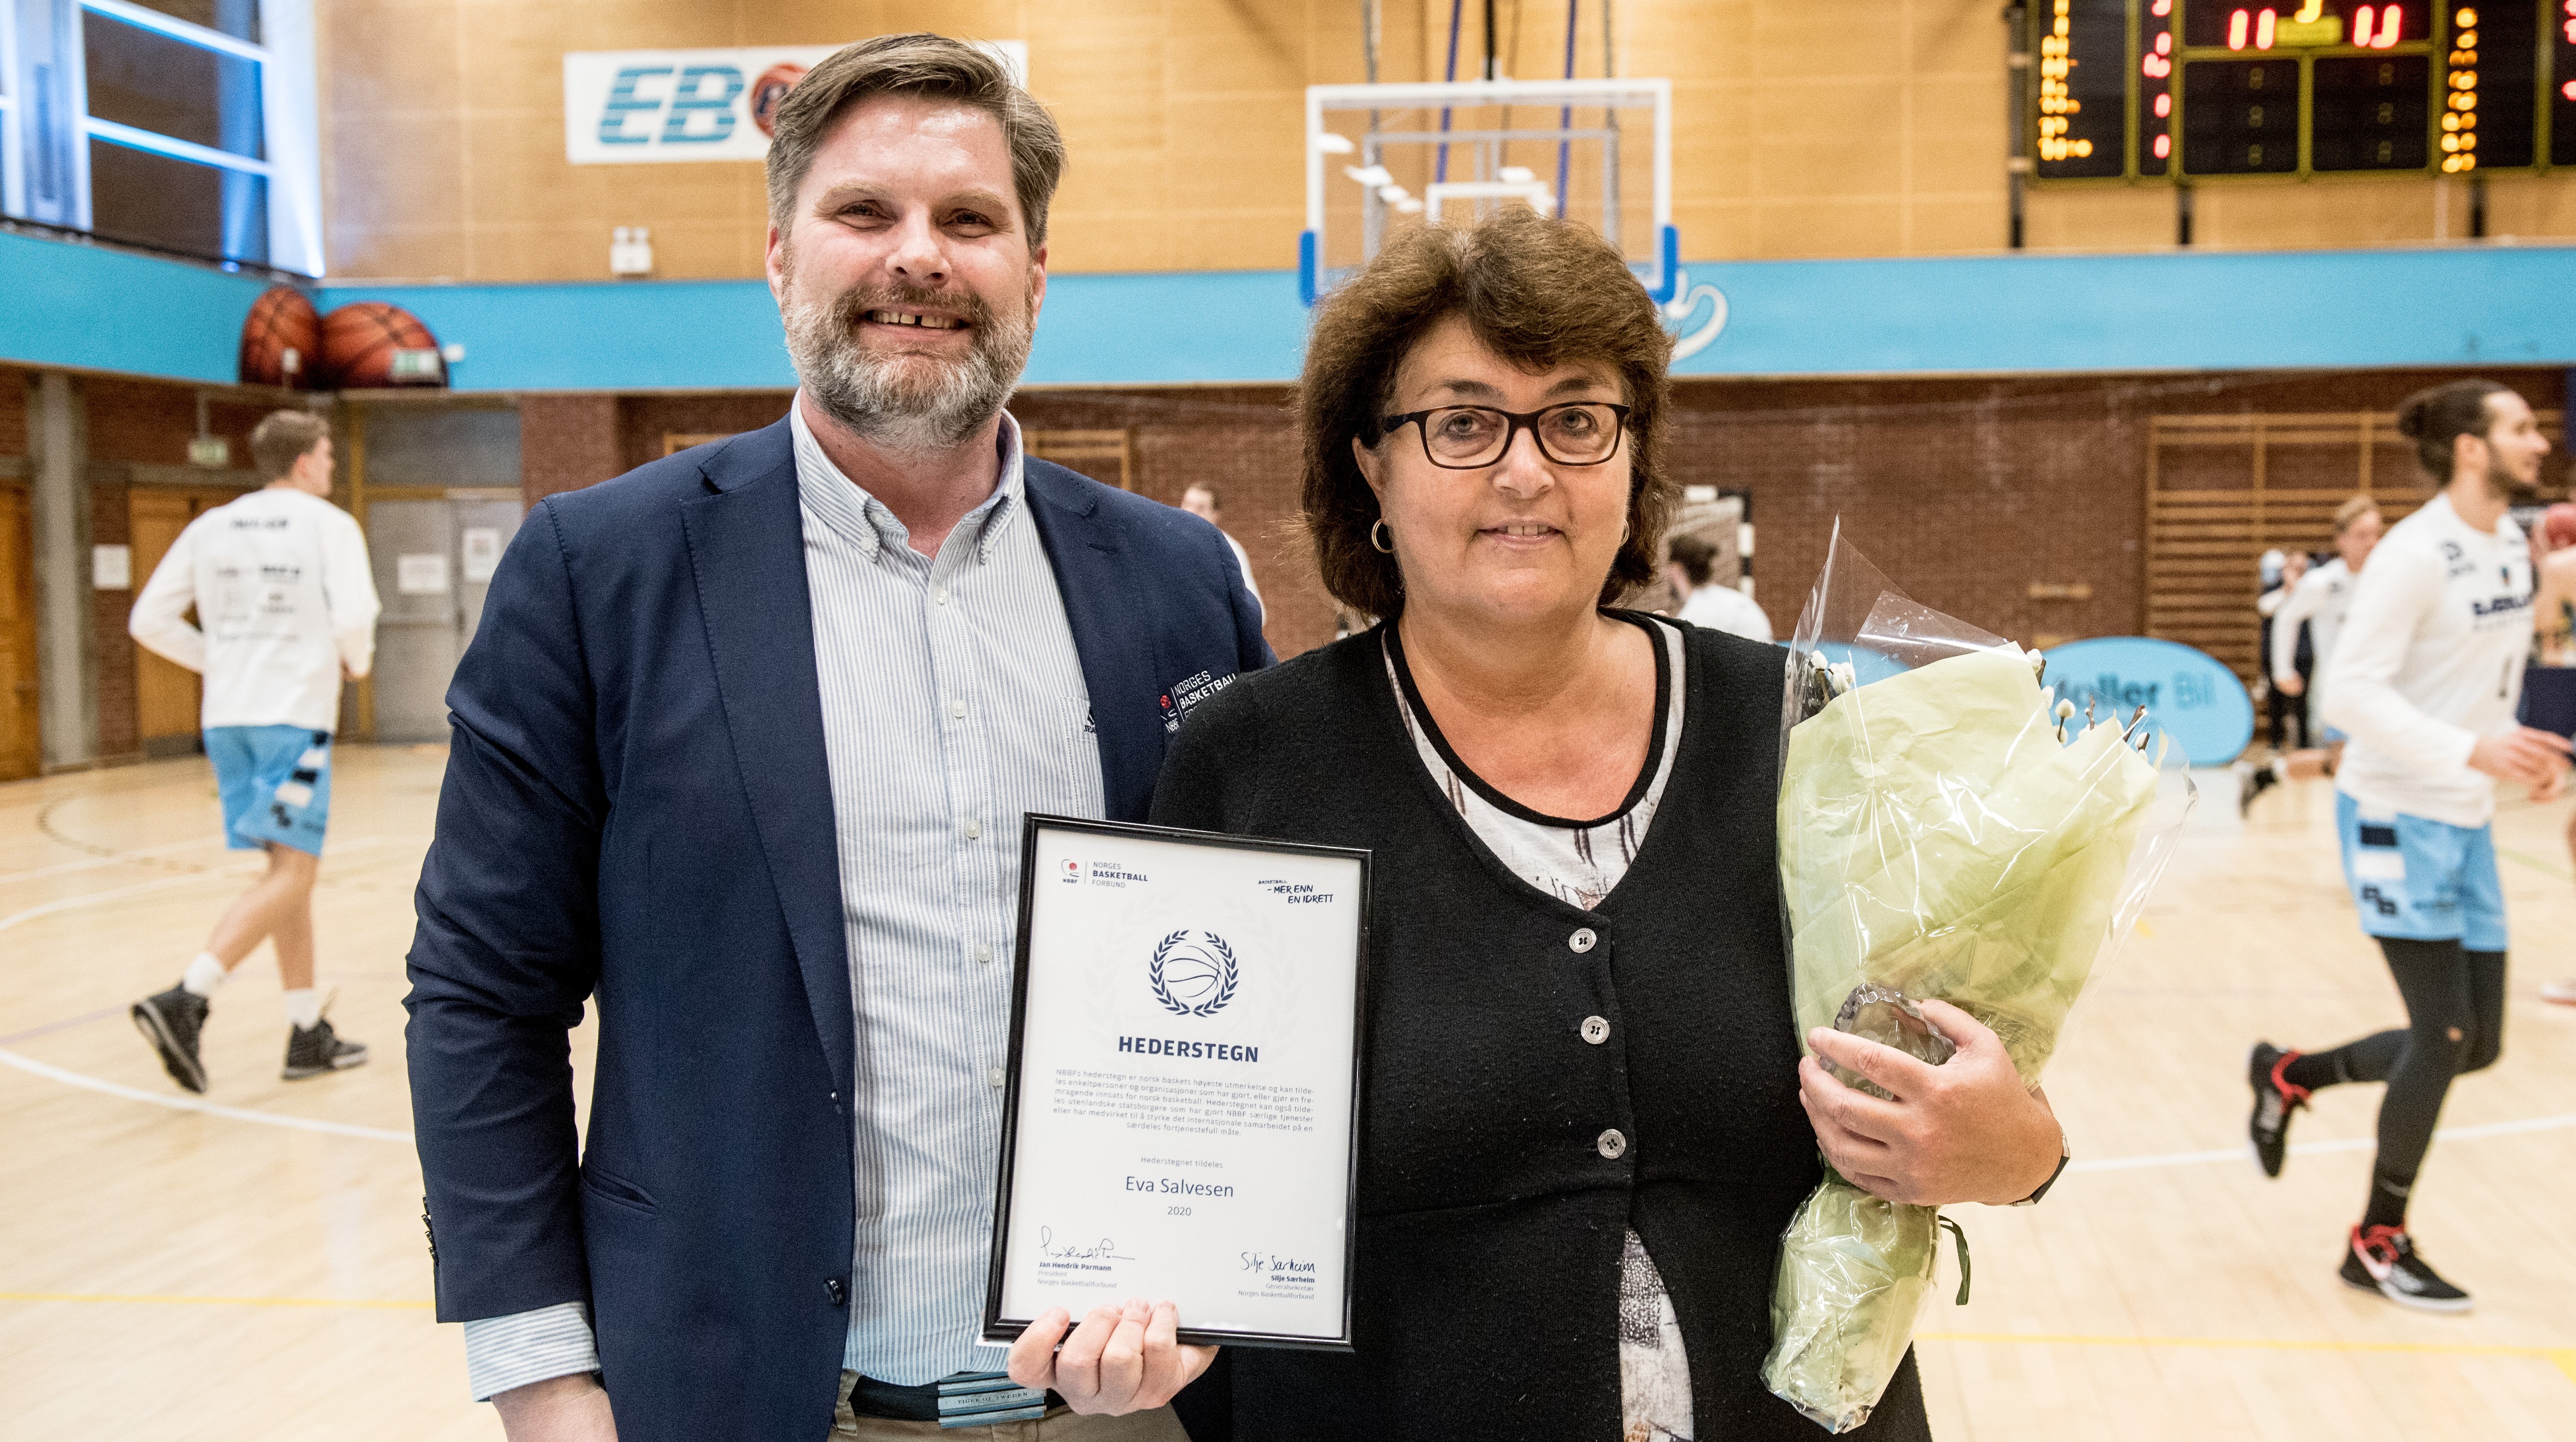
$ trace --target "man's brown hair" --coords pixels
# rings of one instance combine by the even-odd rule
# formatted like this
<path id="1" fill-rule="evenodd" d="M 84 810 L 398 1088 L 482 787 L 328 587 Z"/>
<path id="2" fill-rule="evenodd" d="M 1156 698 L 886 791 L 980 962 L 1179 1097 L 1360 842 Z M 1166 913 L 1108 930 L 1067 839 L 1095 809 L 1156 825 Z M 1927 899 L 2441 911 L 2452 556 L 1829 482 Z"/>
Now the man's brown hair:
<path id="1" fill-rule="evenodd" d="M 2340 505 L 2334 514 L 2334 533 L 2339 537 L 2365 515 L 2375 516 L 2380 514 L 2378 505 L 2374 499 L 2365 495 L 2355 495 Z"/>
<path id="2" fill-rule="evenodd" d="M 1703 536 L 1695 534 L 1684 534 L 1671 540 L 1668 553 L 1671 563 L 1681 566 L 1693 589 L 1707 585 L 1713 572 L 1716 547 Z"/>
<path id="3" fill-rule="evenodd" d="M 1014 186 L 1031 252 L 1044 245 L 1049 204 L 1067 163 L 1062 137 L 1048 112 L 1012 79 L 998 55 L 977 46 L 934 34 L 916 33 L 876 38 L 846 46 L 817 65 L 786 94 L 775 112 L 775 130 L 765 164 L 770 221 L 783 235 L 789 231 L 797 191 L 834 122 L 851 107 L 866 100 L 889 95 L 950 101 L 988 112 L 1000 123 L 1011 157 Z"/>
<path id="4" fill-rule="evenodd" d="M 281 410 L 270 413 L 260 421 L 251 434 L 250 447 L 254 466 L 262 481 L 274 481 L 286 476 L 298 459 L 310 452 L 330 435 L 328 423 L 321 417 L 308 411 Z"/>
<path id="5" fill-rule="evenodd" d="M 2397 430 L 2416 444 L 2419 461 L 2439 486 L 2452 480 L 2456 437 L 2465 434 L 2486 438 L 2496 419 L 2488 404 L 2489 398 L 2509 388 L 2485 379 L 2464 379 L 2432 387 L 2407 397 L 2397 409 Z"/>
<path id="6" fill-rule="evenodd" d="M 1472 227 L 1423 227 L 1389 242 L 1363 271 L 1322 302 L 1312 329 L 1298 399 L 1304 445 L 1303 518 L 1327 591 L 1354 609 L 1386 618 L 1403 608 L 1403 582 L 1393 556 L 1374 549 L 1369 534 L 1380 518 L 1379 505 L 1352 453 L 1352 440 L 1373 446 L 1383 438 L 1379 421 L 1392 407 L 1396 372 L 1417 341 L 1442 321 L 1456 315 L 1496 356 L 1535 373 L 1579 362 L 1602 362 L 1617 375 L 1630 411 L 1625 442 L 1631 470 L 1627 533 L 1600 592 L 1603 605 L 1651 580 L 1675 496 L 1661 465 L 1670 345 L 1653 302 L 1616 250 L 1581 223 L 1547 218 L 1515 205 Z"/>

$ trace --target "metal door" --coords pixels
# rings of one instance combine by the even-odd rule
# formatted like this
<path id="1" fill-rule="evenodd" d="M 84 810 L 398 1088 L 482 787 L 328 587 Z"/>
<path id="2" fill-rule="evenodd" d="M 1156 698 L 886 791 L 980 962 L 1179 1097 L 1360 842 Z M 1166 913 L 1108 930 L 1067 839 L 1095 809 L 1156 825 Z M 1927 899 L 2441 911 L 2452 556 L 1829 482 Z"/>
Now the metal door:
<path id="1" fill-rule="evenodd" d="M 462 490 L 440 498 L 372 499 L 368 507 L 369 548 L 383 610 L 379 620 L 373 677 L 375 738 L 383 741 L 444 742 L 448 736 L 446 693 L 457 665 L 479 622 L 492 568 L 520 522 L 523 506 L 515 494 Z"/>

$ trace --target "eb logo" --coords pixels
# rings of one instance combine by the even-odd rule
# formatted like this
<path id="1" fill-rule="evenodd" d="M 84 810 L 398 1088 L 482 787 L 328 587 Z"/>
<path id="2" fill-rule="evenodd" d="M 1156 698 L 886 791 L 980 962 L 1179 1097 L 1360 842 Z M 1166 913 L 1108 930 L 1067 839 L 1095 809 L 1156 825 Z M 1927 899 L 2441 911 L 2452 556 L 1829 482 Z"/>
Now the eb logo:
<path id="1" fill-rule="evenodd" d="M 597 121 L 597 140 L 604 146 L 688 145 L 719 144 L 732 138 L 737 124 L 736 102 L 747 87 L 741 71 L 731 65 L 632 65 L 619 68 Z M 653 93 L 644 93 L 647 82 L 652 82 Z M 661 116 L 658 134 L 654 119 Z"/>

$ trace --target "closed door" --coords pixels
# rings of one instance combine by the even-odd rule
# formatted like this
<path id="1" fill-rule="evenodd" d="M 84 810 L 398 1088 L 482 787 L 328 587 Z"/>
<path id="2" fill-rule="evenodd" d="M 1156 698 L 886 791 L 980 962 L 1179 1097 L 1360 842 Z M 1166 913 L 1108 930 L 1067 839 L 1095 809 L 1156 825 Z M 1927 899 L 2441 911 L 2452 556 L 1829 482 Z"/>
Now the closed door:
<path id="1" fill-rule="evenodd" d="M 374 679 L 375 736 L 380 740 L 441 742 L 448 738 L 446 695 L 457 664 L 479 623 L 493 566 L 519 524 L 524 506 L 515 496 L 489 497 L 463 491 L 444 498 L 372 499 L 368 507 L 369 548 L 383 610 L 378 626 Z"/>
<path id="2" fill-rule="evenodd" d="M 27 491 L 22 487 L 0 487 L 0 781 L 37 775 L 41 764 L 31 516 Z"/>
<path id="3" fill-rule="evenodd" d="M 160 756 L 182 754 L 199 748 L 203 680 L 198 674 L 138 646 L 134 648 L 139 745 L 146 754 Z M 179 535 L 197 515 L 238 497 L 240 491 L 208 490 L 138 486 L 128 492 L 132 574 L 138 595 Z"/>

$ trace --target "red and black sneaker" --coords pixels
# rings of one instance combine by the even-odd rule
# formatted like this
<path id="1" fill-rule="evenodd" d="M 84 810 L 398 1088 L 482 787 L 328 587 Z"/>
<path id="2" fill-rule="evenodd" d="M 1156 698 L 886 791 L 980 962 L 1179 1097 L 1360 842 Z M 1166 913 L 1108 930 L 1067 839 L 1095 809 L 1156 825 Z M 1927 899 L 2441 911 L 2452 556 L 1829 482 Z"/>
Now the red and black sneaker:
<path id="1" fill-rule="evenodd" d="M 2384 1226 L 2354 1227 L 2339 1274 L 2346 1285 L 2380 1295 L 2400 1305 L 2419 1310 L 2443 1313 L 2461 1313 L 2472 1309 L 2472 1297 L 2443 1279 L 2416 1254 L 2410 1235 L 2402 1228 Z"/>
<path id="2" fill-rule="evenodd" d="M 2312 1090 L 2288 1082 L 2285 1069 L 2303 1053 L 2278 1049 L 2265 1042 L 2256 1043 L 2249 1058 L 2249 1081 L 2255 1097 L 2248 1129 L 2257 1159 L 2267 1177 L 2278 1178 L 2285 1159 L 2287 1129 L 2291 1113 L 2306 1106 Z"/>

